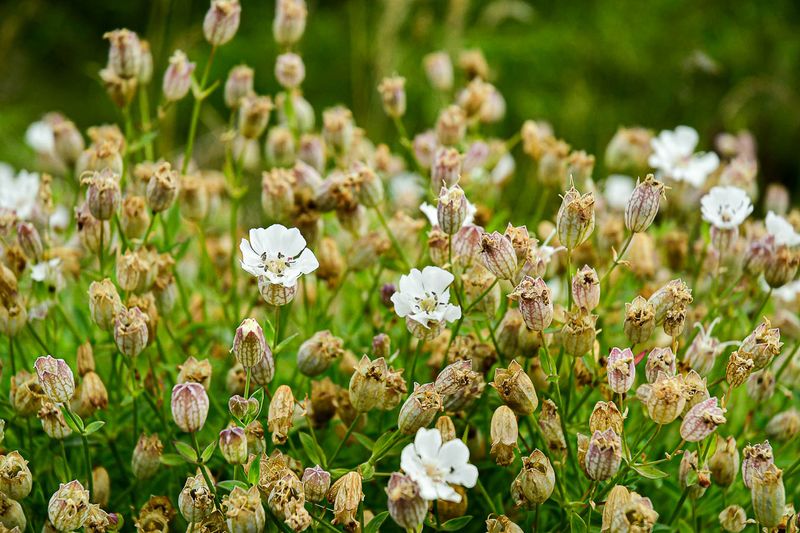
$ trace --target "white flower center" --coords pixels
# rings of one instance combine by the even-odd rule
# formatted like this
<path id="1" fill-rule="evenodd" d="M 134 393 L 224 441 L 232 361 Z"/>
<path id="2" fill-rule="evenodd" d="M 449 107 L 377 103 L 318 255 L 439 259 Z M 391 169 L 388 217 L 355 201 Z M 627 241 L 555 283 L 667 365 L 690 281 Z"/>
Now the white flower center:
<path id="1" fill-rule="evenodd" d="M 431 313 L 437 309 L 438 305 L 438 297 L 434 294 L 426 294 L 426 298 L 417 298 L 417 302 L 420 309 L 426 312 Z"/>
<path id="2" fill-rule="evenodd" d="M 286 269 L 290 267 L 293 262 L 291 258 L 286 257 L 280 252 L 276 258 L 268 258 L 266 252 L 261 255 L 264 270 L 279 276 L 283 274 Z"/>

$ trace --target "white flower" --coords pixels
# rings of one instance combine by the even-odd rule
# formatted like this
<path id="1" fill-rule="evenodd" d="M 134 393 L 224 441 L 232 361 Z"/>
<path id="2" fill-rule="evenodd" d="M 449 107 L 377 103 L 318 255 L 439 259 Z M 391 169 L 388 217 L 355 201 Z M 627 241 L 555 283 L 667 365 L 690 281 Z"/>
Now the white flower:
<path id="1" fill-rule="evenodd" d="M 51 125 L 45 121 L 38 121 L 31 124 L 28 128 L 25 135 L 26 142 L 32 149 L 38 153 L 48 154 L 53 152 L 55 147 L 55 139 L 53 129 Z"/>
<path id="2" fill-rule="evenodd" d="M 442 444 L 440 430 L 421 428 L 417 431 L 414 443 L 408 444 L 403 450 L 401 456 L 401 469 L 418 484 L 421 498 L 431 501 L 439 499 L 456 503 L 461 501 L 461 497 L 449 484 L 460 485 L 469 488 L 474 487 L 478 478 L 478 469 L 473 465 L 468 463 L 469 457 L 469 449 L 461 440 L 455 439 Z"/>
<path id="3" fill-rule="evenodd" d="M 414 173 L 401 173 L 392 177 L 389 182 L 389 194 L 398 208 L 411 212 L 419 203 L 425 192 L 421 184 L 423 178 L 419 175 Z"/>
<path id="4" fill-rule="evenodd" d="M 769 211 L 765 220 L 767 232 L 772 236 L 776 246 L 793 246 L 800 245 L 800 234 L 797 233 L 791 223 L 781 216 Z"/>
<path id="5" fill-rule="evenodd" d="M 635 187 L 635 182 L 633 178 L 629 176 L 620 174 L 612 174 L 607 177 L 605 184 L 603 195 L 608 205 L 613 209 L 622 211 L 626 208 L 629 199 Z"/>
<path id="6" fill-rule="evenodd" d="M 14 211 L 19 219 L 28 220 L 32 215 L 36 206 L 39 187 L 39 175 L 22 170 L 15 176 L 12 167 L 4 163 L 0 163 L 0 208 L 7 210 Z"/>
<path id="7" fill-rule="evenodd" d="M 783 286 L 773 290 L 772 296 L 787 304 L 790 304 L 794 302 L 800 294 L 800 280 L 797 280 L 784 285 Z"/>
<path id="8" fill-rule="evenodd" d="M 52 230 L 63 231 L 67 229 L 70 221 L 70 212 L 64 205 L 58 205 L 50 216 L 49 219 L 49 224 Z"/>
<path id="9" fill-rule="evenodd" d="M 421 272 L 417 269 L 412 269 L 408 275 L 401 276 L 399 284 L 399 290 L 392 295 L 391 300 L 394 304 L 396 313 L 401 317 L 407 317 L 428 328 L 430 322 L 452 321 L 461 318 L 461 307 L 449 303 L 450 296 L 449 287 L 455 278 L 452 274 L 438 267 L 432 266 L 426 266 Z"/>
<path id="10" fill-rule="evenodd" d="M 649 165 L 658 170 L 660 174 L 678 181 L 684 181 L 695 187 L 700 187 L 704 184 L 706 179 L 719 166 L 719 157 L 714 153 L 694 153 L 699 138 L 696 130 L 687 126 L 678 126 L 674 131 L 668 130 L 661 131 L 658 136 L 651 140 L 652 153 L 649 158 Z"/>
<path id="11" fill-rule="evenodd" d="M 294 287 L 301 275 L 310 273 L 317 269 L 319 265 L 317 259 L 311 250 L 306 247 L 306 241 L 297 228 L 288 228 L 279 224 L 274 224 L 268 228 L 255 228 L 249 231 L 249 241 L 243 238 L 240 244 L 242 256 L 241 265 L 244 270 L 257 277 L 264 276 L 271 284 L 280 284 L 289 288 Z"/>
<path id="12" fill-rule="evenodd" d="M 62 270 L 62 260 L 59 258 L 54 258 L 47 261 L 35 264 L 31 268 L 31 278 L 38 282 L 43 282 L 53 287 L 57 290 L 62 289 L 65 285 L 65 281 Z"/>
<path id="13" fill-rule="evenodd" d="M 493 184 L 497 185 L 505 183 L 513 174 L 516 169 L 516 164 L 512 154 L 507 153 L 501 157 L 495 165 L 491 172 L 491 180 Z"/>
<path id="14" fill-rule="evenodd" d="M 737 229 L 754 210 L 750 199 L 744 190 L 733 186 L 716 186 L 711 189 L 709 193 L 701 198 L 701 208 L 703 219 L 718 229 Z"/>
<path id="15" fill-rule="evenodd" d="M 437 207 L 425 202 L 420 205 L 419 209 L 426 217 L 432 226 L 439 226 Z M 462 226 L 474 224 L 474 216 L 477 210 L 473 204 L 467 200 L 467 209 L 465 218 Z"/>

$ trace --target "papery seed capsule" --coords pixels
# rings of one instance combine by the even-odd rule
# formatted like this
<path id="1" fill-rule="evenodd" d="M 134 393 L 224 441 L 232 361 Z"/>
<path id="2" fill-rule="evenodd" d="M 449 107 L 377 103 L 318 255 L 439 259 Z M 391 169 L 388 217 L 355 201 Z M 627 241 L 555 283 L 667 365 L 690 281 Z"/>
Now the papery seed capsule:
<path id="1" fill-rule="evenodd" d="M 438 201 L 437 215 L 440 228 L 448 235 L 454 235 L 462 226 L 467 214 L 467 200 L 462 189 L 457 184 L 449 188 L 442 188 Z"/>
<path id="2" fill-rule="evenodd" d="M 779 413 L 772 417 L 768 422 L 765 429 L 767 436 L 772 439 L 780 441 L 789 441 L 795 437 L 800 431 L 800 412 L 795 409 L 790 409 Z"/>
<path id="3" fill-rule="evenodd" d="M 305 77 L 305 66 L 301 57 L 294 53 L 288 52 L 280 55 L 276 58 L 275 71 L 275 76 L 279 84 L 286 89 L 295 89 L 301 85 Z"/>
<path id="4" fill-rule="evenodd" d="M 764 269 L 764 277 L 768 285 L 772 288 L 780 288 L 793 280 L 797 273 L 800 262 L 800 254 L 795 250 L 791 249 L 786 246 L 780 246 L 768 256 Z"/>
<path id="5" fill-rule="evenodd" d="M 692 407 L 685 416 L 681 425 L 680 432 L 682 438 L 688 442 L 698 442 L 704 439 L 714 431 L 720 425 L 725 423 L 726 419 L 724 415 L 725 409 L 718 407 L 718 401 L 716 397 L 712 397 Z"/>
<path id="6" fill-rule="evenodd" d="M 730 356 L 726 368 L 726 380 L 732 388 L 738 387 L 746 381 L 753 370 L 754 364 L 753 360 L 747 357 L 740 355 L 738 351 L 733 351 Z"/>
<path id="7" fill-rule="evenodd" d="M 275 40 L 279 45 L 288 46 L 297 42 L 302 36 L 306 27 L 307 12 L 305 0 L 279 0 L 276 4 L 276 8 L 275 17 L 273 21 L 273 33 Z"/>
<path id="8" fill-rule="evenodd" d="M 386 489 L 388 511 L 393 520 L 403 529 L 416 531 L 422 524 L 428 509 L 428 502 L 421 497 L 419 488 L 416 482 L 406 475 L 395 472 L 391 474 Z"/>
<path id="9" fill-rule="evenodd" d="M 138 37 L 136 33 L 126 29 L 118 29 L 104 34 L 103 38 L 109 40 L 108 66 L 119 76 L 125 78 L 130 78 L 138 76 L 141 64 L 141 45 Z"/>
<path id="10" fill-rule="evenodd" d="M 772 328 L 769 320 L 765 318 L 763 322 L 758 325 L 754 331 L 743 340 L 739 347 L 738 352 L 740 356 L 745 357 L 753 361 L 753 371 L 757 371 L 764 368 L 778 355 L 783 344 L 780 340 L 780 330 L 777 328 Z"/>
<path id="11" fill-rule="evenodd" d="M 251 368 L 251 377 L 254 382 L 262 387 L 266 387 L 273 379 L 275 372 L 275 365 L 273 355 L 271 349 L 267 349 L 264 356 L 257 365 Z"/>
<path id="12" fill-rule="evenodd" d="M 42 259 L 43 251 L 43 246 L 40 234 L 34 225 L 28 222 L 20 222 L 17 226 L 17 234 L 19 243 L 25 255 L 37 262 Z"/>
<path id="13" fill-rule="evenodd" d="M 507 369 L 501 368 L 496 368 L 494 380 L 490 385 L 495 388 L 503 401 L 507 405 L 519 416 L 527 416 L 534 412 L 538 404 L 538 398 L 532 381 L 523 368 L 516 360 L 512 360 Z"/>
<path id="14" fill-rule="evenodd" d="M 605 402 L 601 401 L 596 403 L 590 416 L 589 423 L 589 428 L 592 433 L 598 431 L 602 433 L 608 429 L 613 429 L 616 434 L 621 435 L 622 433 L 624 419 L 615 403 L 611 402 Z"/>
<path id="15" fill-rule="evenodd" d="M 384 198 L 384 192 L 383 183 L 379 175 L 369 166 L 362 164 L 358 164 L 353 167 L 356 173 L 356 180 L 358 184 L 358 199 L 365 207 L 376 207 L 380 205 Z"/>
<path id="16" fill-rule="evenodd" d="M 111 101 L 120 108 L 124 108 L 130 105 L 136 92 L 137 82 L 136 78 L 123 78 L 109 68 L 103 68 L 98 73 L 101 81 Z"/>
<path id="17" fill-rule="evenodd" d="M 610 141 L 606 149 L 604 162 L 609 171 L 637 175 L 634 173 L 648 167 L 648 158 L 652 152 L 651 143 L 653 135 L 649 130 L 642 128 L 619 128 Z"/>
<path id="18" fill-rule="evenodd" d="M 597 316 L 580 309 L 576 309 L 573 313 L 566 313 L 566 320 L 561 332 L 561 337 L 565 352 L 576 357 L 580 357 L 592 350 L 596 337 L 596 332 L 595 327 Z"/>
<path id="19" fill-rule="evenodd" d="M 443 415 L 437 419 L 435 426 L 439 431 L 443 442 L 444 443 L 457 438 L 455 427 L 451 417 L 446 415 Z"/>
<path id="20" fill-rule="evenodd" d="M 131 249 L 122 254 L 118 255 L 116 262 L 116 274 L 117 282 L 124 291 L 133 291 L 144 285 L 148 274 L 149 265 L 143 259 L 141 255 Z"/>
<path id="21" fill-rule="evenodd" d="M 576 305 L 588 311 L 592 310 L 599 305 L 600 297 L 600 287 L 599 278 L 595 269 L 591 268 L 585 264 L 573 277 L 571 287 L 574 301 Z"/>
<path id="22" fill-rule="evenodd" d="M 782 471 L 772 464 L 763 473 L 753 476 L 751 493 L 754 513 L 757 522 L 769 528 L 775 527 L 782 522 L 785 511 L 786 502 L 784 485 L 782 477 Z"/>
<path id="23" fill-rule="evenodd" d="M 405 78 L 398 76 L 384 77 L 378 87 L 378 91 L 381 96 L 384 111 L 388 116 L 396 118 L 402 117 L 405 113 L 406 105 Z"/>
<path id="24" fill-rule="evenodd" d="M 37 414 L 37 418 L 41 421 L 43 431 L 51 438 L 58 440 L 62 440 L 69 436 L 72 432 L 71 428 L 67 425 L 63 414 L 59 406 L 48 401 L 44 401 Z"/>
<path id="25" fill-rule="evenodd" d="M 149 207 L 154 213 L 164 211 L 170 208 L 177 197 L 179 190 L 179 182 L 177 170 L 173 170 L 168 162 L 163 162 L 157 166 L 147 185 L 146 196 L 147 203 Z"/>
<path id="26" fill-rule="evenodd" d="M 99 172 L 95 172 L 90 176 L 85 177 L 81 179 L 81 184 L 87 185 L 86 196 L 86 203 L 90 211 L 94 217 L 100 220 L 109 220 L 116 212 L 120 202 L 120 189 L 118 180 L 119 176 L 110 169 L 106 168 Z"/>
<path id="27" fill-rule="evenodd" d="M 62 403 L 69 402 L 73 397 L 75 390 L 75 383 L 72 371 L 67 363 L 62 359 L 56 359 L 49 355 L 37 358 L 34 365 L 38 376 L 39 382 L 46 396 L 55 403 Z"/>
<path id="28" fill-rule="evenodd" d="M 288 433 L 293 424 L 292 418 L 294 413 L 295 403 L 294 397 L 291 388 L 286 385 L 281 385 L 275 392 L 269 405 L 268 418 L 268 429 L 272 434 L 272 440 L 274 444 L 284 444 L 288 437 Z"/>
<path id="29" fill-rule="evenodd" d="M 27 322 L 27 311 L 24 304 L 21 300 L 21 296 L 16 296 L 18 297 L 7 306 L 0 302 L 0 330 L 7 336 L 12 337 L 16 335 Z"/>
<path id="30" fill-rule="evenodd" d="M 287 287 L 282 284 L 278 284 L 270 283 L 266 276 L 258 276 L 258 285 L 259 291 L 262 297 L 268 305 L 279 306 L 288 305 L 294 298 L 297 291 L 297 286 Z"/>
<path id="31" fill-rule="evenodd" d="M 709 399 L 710 397 L 707 387 L 707 381 L 698 374 L 694 370 L 690 370 L 683 378 L 683 393 L 686 400 L 685 406 L 682 415 L 684 416 L 696 405 Z"/>
<path id="32" fill-rule="evenodd" d="M 213 46 L 217 46 L 225 44 L 233 38 L 237 31 L 240 23 L 241 7 L 238 0 L 212 0 L 211 5 L 204 19 L 203 26 L 204 35 L 207 41 Z"/>
<path id="33" fill-rule="evenodd" d="M 564 194 L 556 219 L 557 225 L 557 234 L 561 244 L 570 250 L 574 249 L 585 241 L 592 232 L 595 224 L 594 199 L 592 192 L 582 195 L 573 187 Z"/>
<path id="34" fill-rule="evenodd" d="M 294 180 L 292 174 L 284 168 L 276 168 L 262 174 L 261 191 L 261 202 L 265 215 L 271 220 L 285 220 L 289 218 L 294 208 L 295 200 L 293 185 Z"/>
<path id="35" fill-rule="evenodd" d="M 399 402 L 401 397 L 406 391 L 406 384 L 400 373 L 389 367 L 384 358 L 378 358 L 372 361 L 365 355 L 359 362 L 350 380 L 348 393 L 350 401 L 357 412 L 365 412 L 375 408 L 386 410 L 394 408 Z"/>
<path id="36" fill-rule="evenodd" d="M 516 505 L 532 508 L 550 498 L 555 485 L 555 474 L 549 460 L 540 450 L 536 449 L 527 457 L 523 457 L 523 467 L 511 485 L 511 494 Z"/>
<path id="37" fill-rule="evenodd" d="M 108 472 L 103 466 L 97 466 L 92 471 L 92 476 L 94 492 L 91 496 L 91 501 L 97 505 L 107 506 L 110 496 L 110 477 Z M 86 521 L 83 526 L 89 531 Z"/>
<path id="38" fill-rule="evenodd" d="M 202 474 L 198 473 L 196 476 L 188 477 L 183 488 L 179 494 L 178 499 L 178 506 L 182 516 L 189 522 L 198 522 L 213 512 L 215 505 L 214 500 L 214 496 L 205 481 Z"/>
<path id="39" fill-rule="evenodd" d="M 56 530 L 66 532 L 77 530 L 82 527 L 89 511 L 89 493 L 78 480 L 73 480 L 68 483 L 59 485 L 59 489 L 51 496 L 48 505 L 48 517 L 52 525 Z"/>
<path id="40" fill-rule="evenodd" d="M 23 508 L 18 502 L 5 495 L 4 493 L 0 493 L 0 522 L 5 530 L 11 533 L 19 533 L 25 530 L 27 522 Z"/>
<path id="41" fill-rule="evenodd" d="M 523 533 L 523 529 L 504 515 L 497 515 L 491 514 L 486 521 L 486 525 L 487 533 Z"/>
<path id="42" fill-rule="evenodd" d="M 308 376 L 316 376 L 322 373 L 329 368 L 332 363 L 343 355 L 344 351 L 343 347 L 344 343 L 342 339 L 335 337 L 329 330 L 323 330 L 315 333 L 312 337 L 302 343 L 299 348 L 297 354 L 297 366 L 301 373 Z"/>
<path id="43" fill-rule="evenodd" d="M 189 62 L 185 53 L 180 50 L 176 50 L 170 58 L 168 67 L 164 74 L 162 88 L 165 99 L 169 101 L 177 101 L 185 97 L 191 86 L 192 74 L 195 68 L 195 63 Z"/>
<path id="44" fill-rule="evenodd" d="M 187 219 L 196 222 L 200 222 L 207 216 L 209 205 L 208 193 L 205 180 L 196 174 L 182 176 L 180 180 L 179 193 L 179 204 L 182 216 Z"/>
<path id="45" fill-rule="evenodd" d="M 496 231 L 492 233 L 483 233 L 481 240 L 481 250 L 480 254 L 485 266 L 496 276 L 501 279 L 510 280 L 514 278 L 517 270 L 517 265 L 516 254 L 510 240 L 500 233 Z"/>
<path id="46" fill-rule="evenodd" d="M 649 395 L 646 401 L 649 416 L 656 423 L 661 425 L 670 423 L 678 417 L 683 411 L 686 401 L 683 389 L 683 379 L 681 375 L 671 377 L 660 373 L 656 380 L 651 386 Z"/>
<path id="47" fill-rule="evenodd" d="M 248 455 L 247 444 L 247 440 L 244 429 L 234 426 L 222 430 L 219 435 L 219 446 L 222 454 L 228 464 L 237 465 L 244 464 L 247 460 Z"/>
<path id="48" fill-rule="evenodd" d="M 442 409 L 442 399 L 440 395 L 437 391 L 435 383 L 428 383 L 423 385 L 415 384 L 414 390 L 403 405 L 400 410 L 398 418 L 398 427 L 401 432 L 408 435 L 416 434 L 417 430 L 430 424 L 437 413 Z"/>
<path id="49" fill-rule="evenodd" d="M 209 404 L 208 396 L 203 386 L 197 383 L 190 382 L 188 383 L 178 384 L 173 387 L 171 398 L 171 408 L 173 419 L 178 427 L 184 432 L 191 433 L 198 431 L 204 426 L 208 412 Z"/>
<path id="50" fill-rule="evenodd" d="M 113 283 L 108 277 L 98 282 L 96 280 L 89 285 L 89 309 L 93 320 L 97 326 L 108 332 L 114 325 L 116 316 L 123 308 L 120 297 Z"/>
<path id="51" fill-rule="evenodd" d="M 92 371 L 84 375 L 76 396 L 77 406 L 75 401 L 73 402 L 74 410 L 82 417 L 90 417 L 98 410 L 105 409 L 108 405 L 108 392 L 100 376 L 96 373 Z"/>
<path id="52" fill-rule="evenodd" d="M 321 502 L 325 497 L 330 487 L 331 481 L 331 475 L 317 464 L 314 468 L 305 468 L 302 479 L 306 500 L 313 502 Z"/>
<path id="53" fill-rule="evenodd" d="M 495 332 L 498 348 L 502 353 L 512 357 L 516 356 L 519 345 L 520 330 L 524 327 L 527 328 L 524 322 L 521 312 L 517 309 L 509 307 L 503 317 Z"/>
<path id="54" fill-rule="evenodd" d="M 745 529 L 747 525 L 747 518 L 745 510 L 741 506 L 735 505 L 730 505 L 723 510 L 719 515 L 719 519 L 720 525 L 725 531 L 733 533 L 738 533 Z"/>
<path id="55" fill-rule="evenodd" d="M 514 450 L 518 448 L 517 442 L 519 435 L 517 420 L 515 415 L 511 409 L 505 405 L 501 405 L 495 411 L 492 417 L 490 426 L 491 436 L 491 455 L 499 466 L 509 466 L 514 460 Z"/>
<path id="56" fill-rule="evenodd" d="M 12 376 L 10 387 L 10 400 L 15 413 L 23 417 L 28 417 L 37 413 L 46 399 L 37 377 L 23 370 Z"/>
<path id="57" fill-rule="evenodd" d="M 133 452 L 131 462 L 131 468 L 134 478 L 143 480 L 153 477 L 158 471 L 161 466 L 160 460 L 163 450 L 163 446 L 157 434 L 148 436 L 143 433 L 140 437 Z"/>
<path id="58" fill-rule="evenodd" d="M 563 456 L 567 448 L 561 420 L 556 404 L 551 399 L 547 399 L 542 402 L 541 413 L 539 419 L 539 425 L 541 429 L 543 437 L 549 450 Z"/>
<path id="59" fill-rule="evenodd" d="M 54 146 L 55 152 L 62 161 L 69 165 L 74 165 L 85 147 L 84 140 L 80 132 L 72 121 L 66 120 L 56 124 L 52 127 L 54 138 Z"/>
<path id="60" fill-rule="evenodd" d="M 620 437 L 615 433 L 613 429 L 607 429 L 605 432 L 595 431 L 590 439 L 584 462 L 589 478 L 598 481 L 608 479 L 614 475 L 618 470 L 621 463 L 622 454 Z"/>
<path id="61" fill-rule="evenodd" d="M 623 327 L 625 335 L 632 344 L 637 344 L 648 340 L 656 327 L 655 310 L 649 302 L 640 296 L 637 296 L 632 302 L 625 304 L 625 323 Z"/>
<path id="62" fill-rule="evenodd" d="M 614 485 L 612 489 L 609 492 L 603 507 L 601 530 L 604 531 L 610 531 L 613 519 L 617 510 L 628 504 L 631 500 L 631 495 L 627 488 L 621 485 Z"/>
<path id="63" fill-rule="evenodd" d="M 616 347 L 612 349 L 607 362 L 607 376 L 609 385 L 612 391 L 618 394 L 623 394 L 630 390 L 635 380 L 635 366 L 633 353 L 629 347 L 623 350 Z"/>
<path id="64" fill-rule="evenodd" d="M 231 351 L 238 362 L 246 368 L 251 368 L 257 366 L 265 356 L 266 358 L 268 351 L 271 358 L 271 350 L 267 344 L 263 331 L 257 320 L 250 318 L 245 318 L 237 329 L 235 334 Z"/>
<path id="65" fill-rule="evenodd" d="M 646 363 L 646 376 L 648 383 L 653 383 L 657 378 L 659 373 L 663 373 L 668 376 L 674 376 L 676 373 L 676 359 L 670 347 L 654 347 L 648 355 Z"/>
<path id="66" fill-rule="evenodd" d="M 134 358 L 146 347 L 148 340 L 148 317 L 137 307 L 133 307 L 129 309 L 122 308 L 116 315 L 114 330 L 114 339 L 118 349 L 124 355 L 130 358 Z"/>
<path id="67" fill-rule="evenodd" d="M 431 166 L 431 187 L 433 191 L 437 192 L 444 188 L 449 188 L 454 186 L 458 183 L 461 173 L 461 156 L 455 148 L 441 147 L 436 150 Z"/>
<path id="68" fill-rule="evenodd" d="M 239 133 L 246 139 L 257 139 L 264 131 L 269 121 L 270 112 L 274 107 L 271 99 L 267 96 L 248 95 L 240 98 L 239 103 L 238 126 Z"/>
<path id="69" fill-rule="evenodd" d="M 122 201 L 119 219 L 121 230 L 128 239 L 141 239 L 146 232 L 147 228 L 150 224 L 150 214 L 146 206 L 146 199 L 142 196 L 126 196 Z"/>
<path id="70" fill-rule="evenodd" d="M 467 118 L 462 108 L 456 105 L 451 105 L 441 110 L 437 119 L 435 129 L 438 142 L 444 146 L 456 146 L 462 141 L 466 133 L 466 124 Z"/>
<path id="71" fill-rule="evenodd" d="M 773 450 L 768 440 L 761 443 L 745 446 L 743 450 L 742 471 L 742 477 L 744 485 L 748 488 L 752 488 L 754 478 L 766 471 L 768 467 L 774 463 Z"/>
<path id="72" fill-rule="evenodd" d="M 610 531 L 614 533 L 643 532 L 652 531 L 655 524 L 658 519 L 658 513 L 653 510 L 653 505 L 649 498 L 643 497 L 631 491 L 629 500 L 615 509 L 611 524 Z"/>
<path id="73" fill-rule="evenodd" d="M 723 487 L 728 487 L 732 485 L 736 478 L 739 467 L 739 454 L 734 436 L 730 436 L 726 438 L 716 435 L 716 449 L 709 461 L 709 465 L 712 479 L 715 483 Z"/>
<path id="74" fill-rule="evenodd" d="M 360 474 L 356 472 L 349 472 L 340 478 L 334 483 L 329 492 L 327 498 L 329 502 L 333 503 L 334 511 L 334 519 L 331 523 L 340 524 L 348 531 L 358 531 L 359 525 L 356 515 L 360 504 L 364 497 L 362 489 L 362 479 Z"/>
<path id="75" fill-rule="evenodd" d="M 534 279 L 527 275 L 509 296 L 509 298 L 518 300 L 521 314 L 527 328 L 536 331 L 541 332 L 551 325 L 553 317 L 553 305 L 550 289 L 541 278 Z"/>
<path id="76" fill-rule="evenodd" d="M 263 426 L 259 420 L 254 420 L 245 427 L 245 432 L 247 439 L 248 454 L 251 454 L 257 456 L 265 452 L 266 448 L 266 442 L 265 442 Z M 256 416 L 254 414 L 250 416 Z"/>
<path id="77" fill-rule="evenodd" d="M 241 99 L 250 96 L 254 94 L 254 73 L 253 69 L 245 65 L 240 65 L 233 68 L 229 73 L 225 84 L 224 93 L 224 97 L 226 106 L 232 109 L 237 109 Z"/>
<path id="78" fill-rule="evenodd" d="M 652 223 L 658 211 L 661 198 L 665 197 L 664 190 L 664 184 L 655 179 L 652 174 L 648 174 L 643 182 L 638 182 L 627 203 L 625 214 L 625 223 L 628 230 L 634 233 L 644 232 Z"/>
<path id="79" fill-rule="evenodd" d="M 0 492 L 17 501 L 24 499 L 31 492 L 32 486 L 32 475 L 28 467 L 28 462 L 20 455 L 18 451 L 13 451 L 4 455 L 0 456 Z"/>
<path id="80" fill-rule="evenodd" d="M 651 295 L 648 301 L 653 307 L 656 324 L 661 324 L 670 310 L 674 311 L 684 309 L 693 301 L 691 292 L 686 283 L 679 279 L 676 279 L 669 282 Z"/>
<path id="81" fill-rule="evenodd" d="M 229 398 L 228 405 L 229 412 L 236 418 L 241 420 L 249 416 L 255 415 L 258 411 L 260 406 L 255 398 L 246 399 L 239 395 L 234 395 Z"/>
<path id="82" fill-rule="evenodd" d="M 343 106 L 337 106 L 323 111 L 323 137 L 327 145 L 339 153 L 346 153 L 354 142 L 355 128 L 351 111 Z"/>

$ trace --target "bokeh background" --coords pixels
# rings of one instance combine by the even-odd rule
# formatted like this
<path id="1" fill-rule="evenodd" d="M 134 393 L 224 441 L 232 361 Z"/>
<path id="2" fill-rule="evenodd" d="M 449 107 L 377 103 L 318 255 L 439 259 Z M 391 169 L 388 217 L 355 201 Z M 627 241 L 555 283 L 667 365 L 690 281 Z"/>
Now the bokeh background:
<path id="1" fill-rule="evenodd" d="M 709 148 L 714 133 L 750 129 L 758 138 L 761 181 L 780 181 L 798 193 L 800 177 L 800 3 L 795 0 L 707 0 L 703 2 L 668 0 L 523 1 L 519 0 L 308 0 L 310 19 L 300 50 L 308 67 L 304 93 L 318 111 L 340 102 L 352 108 L 357 121 L 376 140 L 391 140 L 395 131 L 383 115 L 375 88 L 382 75 L 398 72 L 408 78 L 409 110 L 405 125 L 414 133 L 432 123 L 441 102 L 432 98 L 422 71 L 421 58 L 430 51 L 481 47 L 492 66 L 492 80 L 507 98 L 508 115 L 493 133 L 509 137 L 528 117 L 549 120 L 557 133 L 577 148 L 597 154 L 601 178 L 604 147 L 618 126 L 643 125 L 657 130 L 685 123 L 700 131 L 702 148 Z M 0 161 L 30 168 L 33 154 L 23 143 L 26 126 L 47 111 L 60 110 L 82 127 L 121 119 L 98 82 L 97 72 L 106 60 L 107 46 L 103 32 L 125 26 L 148 38 L 153 46 L 158 79 L 172 50 L 182 48 L 202 69 L 209 49 L 201 34 L 201 22 L 209 3 L 205 0 L 25 0 L 0 2 Z M 278 89 L 272 73 L 276 49 L 271 37 L 274 0 L 244 0 L 241 30 L 233 42 L 220 49 L 211 76 L 224 78 L 231 67 L 242 62 L 256 68 L 256 90 L 272 94 Z M 191 103 L 186 99 L 168 119 L 161 138 L 162 148 L 173 149 L 170 138 L 183 139 Z M 228 117 L 218 90 L 201 119 L 208 127 L 223 123 Z"/>

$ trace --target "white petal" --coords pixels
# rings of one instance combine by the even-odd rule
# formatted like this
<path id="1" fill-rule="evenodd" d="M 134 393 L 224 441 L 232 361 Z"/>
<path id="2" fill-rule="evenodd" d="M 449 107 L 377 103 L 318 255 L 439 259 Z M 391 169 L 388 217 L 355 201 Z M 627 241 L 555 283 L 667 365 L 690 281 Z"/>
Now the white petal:
<path id="1" fill-rule="evenodd" d="M 395 292 L 391 297 L 391 301 L 392 301 L 394 305 L 395 311 L 399 317 L 405 317 L 412 313 L 412 305 L 409 299 L 403 294 L 399 292 Z"/>
<path id="2" fill-rule="evenodd" d="M 469 450 L 466 445 L 459 439 L 455 439 L 444 443 L 438 451 L 437 460 L 438 464 L 444 469 L 451 469 L 467 463 L 470 455 Z"/>
<path id="3" fill-rule="evenodd" d="M 259 256 L 270 249 L 269 244 L 266 239 L 266 230 L 263 228 L 252 228 L 249 232 L 249 244 L 252 250 Z"/>
<path id="4" fill-rule="evenodd" d="M 304 274 L 308 274 L 314 271 L 319 267 L 319 263 L 313 252 L 307 248 L 302 250 L 299 256 L 294 263 L 293 268 L 300 270 Z"/>
<path id="5" fill-rule="evenodd" d="M 477 467 L 471 464 L 464 464 L 455 468 L 450 474 L 446 476 L 446 480 L 451 483 L 461 485 L 467 488 L 471 488 L 475 486 L 479 475 Z"/>
<path id="6" fill-rule="evenodd" d="M 435 487 L 436 489 L 437 498 L 446 501 L 457 503 L 461 501 L 461 496 L 451 487 L 445 483 L 436 483 Z"/>
<path id="7" fill-rule="evenodd" d="M 262 241 L 265 251 L 269 251 L 272 257 L 277 257 L 278 252 L 284 252 L 282 247 L 283 245 L 283 236 L 288 231 L 286 227 L 280 224 L 274 224 L 265 229 L 260 229 L 260 233 L 262 236 Z"/>
<path id="8" fill-rule="evenodd" d="M 438 484 L 435 484 L 431 479 L 426 476 L 423 476 L 418 479 L 415 479 L 411 476 L 417 484 L 419 488 L 420 492 L 420 497 L 426 500 L 431 501 L 435 500 L 439 498 L 438 494 L 439 494 L 438 488 Z"/>
<path id="9" fill-rule="evenodd" d="M 432 205 L 427 203 L 423 203 L 419 208 L 422 213 L 426 216 L 432 226 L 438 226 L 438 215 L 437 208 Z"/>
<path id="10" fill-rule="evenodd" d="M 285 230 L 281 236 L 280 246 L 279 250 L 285 255 L 292 257 L 296 257 L 303 251 L 306 246 L 306 242 L 298 228 L 289 228 L 288 231 L 285 227 L 284 230 Z"/>
<path id="11" fill-rule="evenodd" d="M 419 477 L 426 477 L 426 472 L 424 467 L 421 462 L 419 457 L 416 452 L 414 444 L 410 443 L 402 449 L 400 463 L 401 469 L 415 480 Z"/>
<path id="12" fill-rule="evenodd" d="M 408 275 L 402 275 L 399 282 L 399 291 L 411 297 L 419 297 L 421 298 L 425 296 L 425 288 L 422 279 L 422 275 L 420 271 L 416 269 L 412 269 Z"/>
<path id="13" fill-rule="evenodd" d="M 457 320 L 461 318 L 462 312 L 460 306 L 448 304 L 445 309 L 444 316 L 445 320 L 451 322 Z"/>
<path id="14" fill-rule="evenodd" d="M 434 266 L 426 266 L 421 273 L 423 281 L 423 285 L 425 289 L 438 295 L 444 292 L 454 280 L 454 276 L 449 272 L 441 268 Z"/>
<path id="15" fill-rule="evenodd" d="M 420 428 L 417 432 L 414 443 L 416 451 L 423 462 L 432 461 L 436 461 L 442 444 L 440 431 L 434 428 L 432 429 Z"/>

